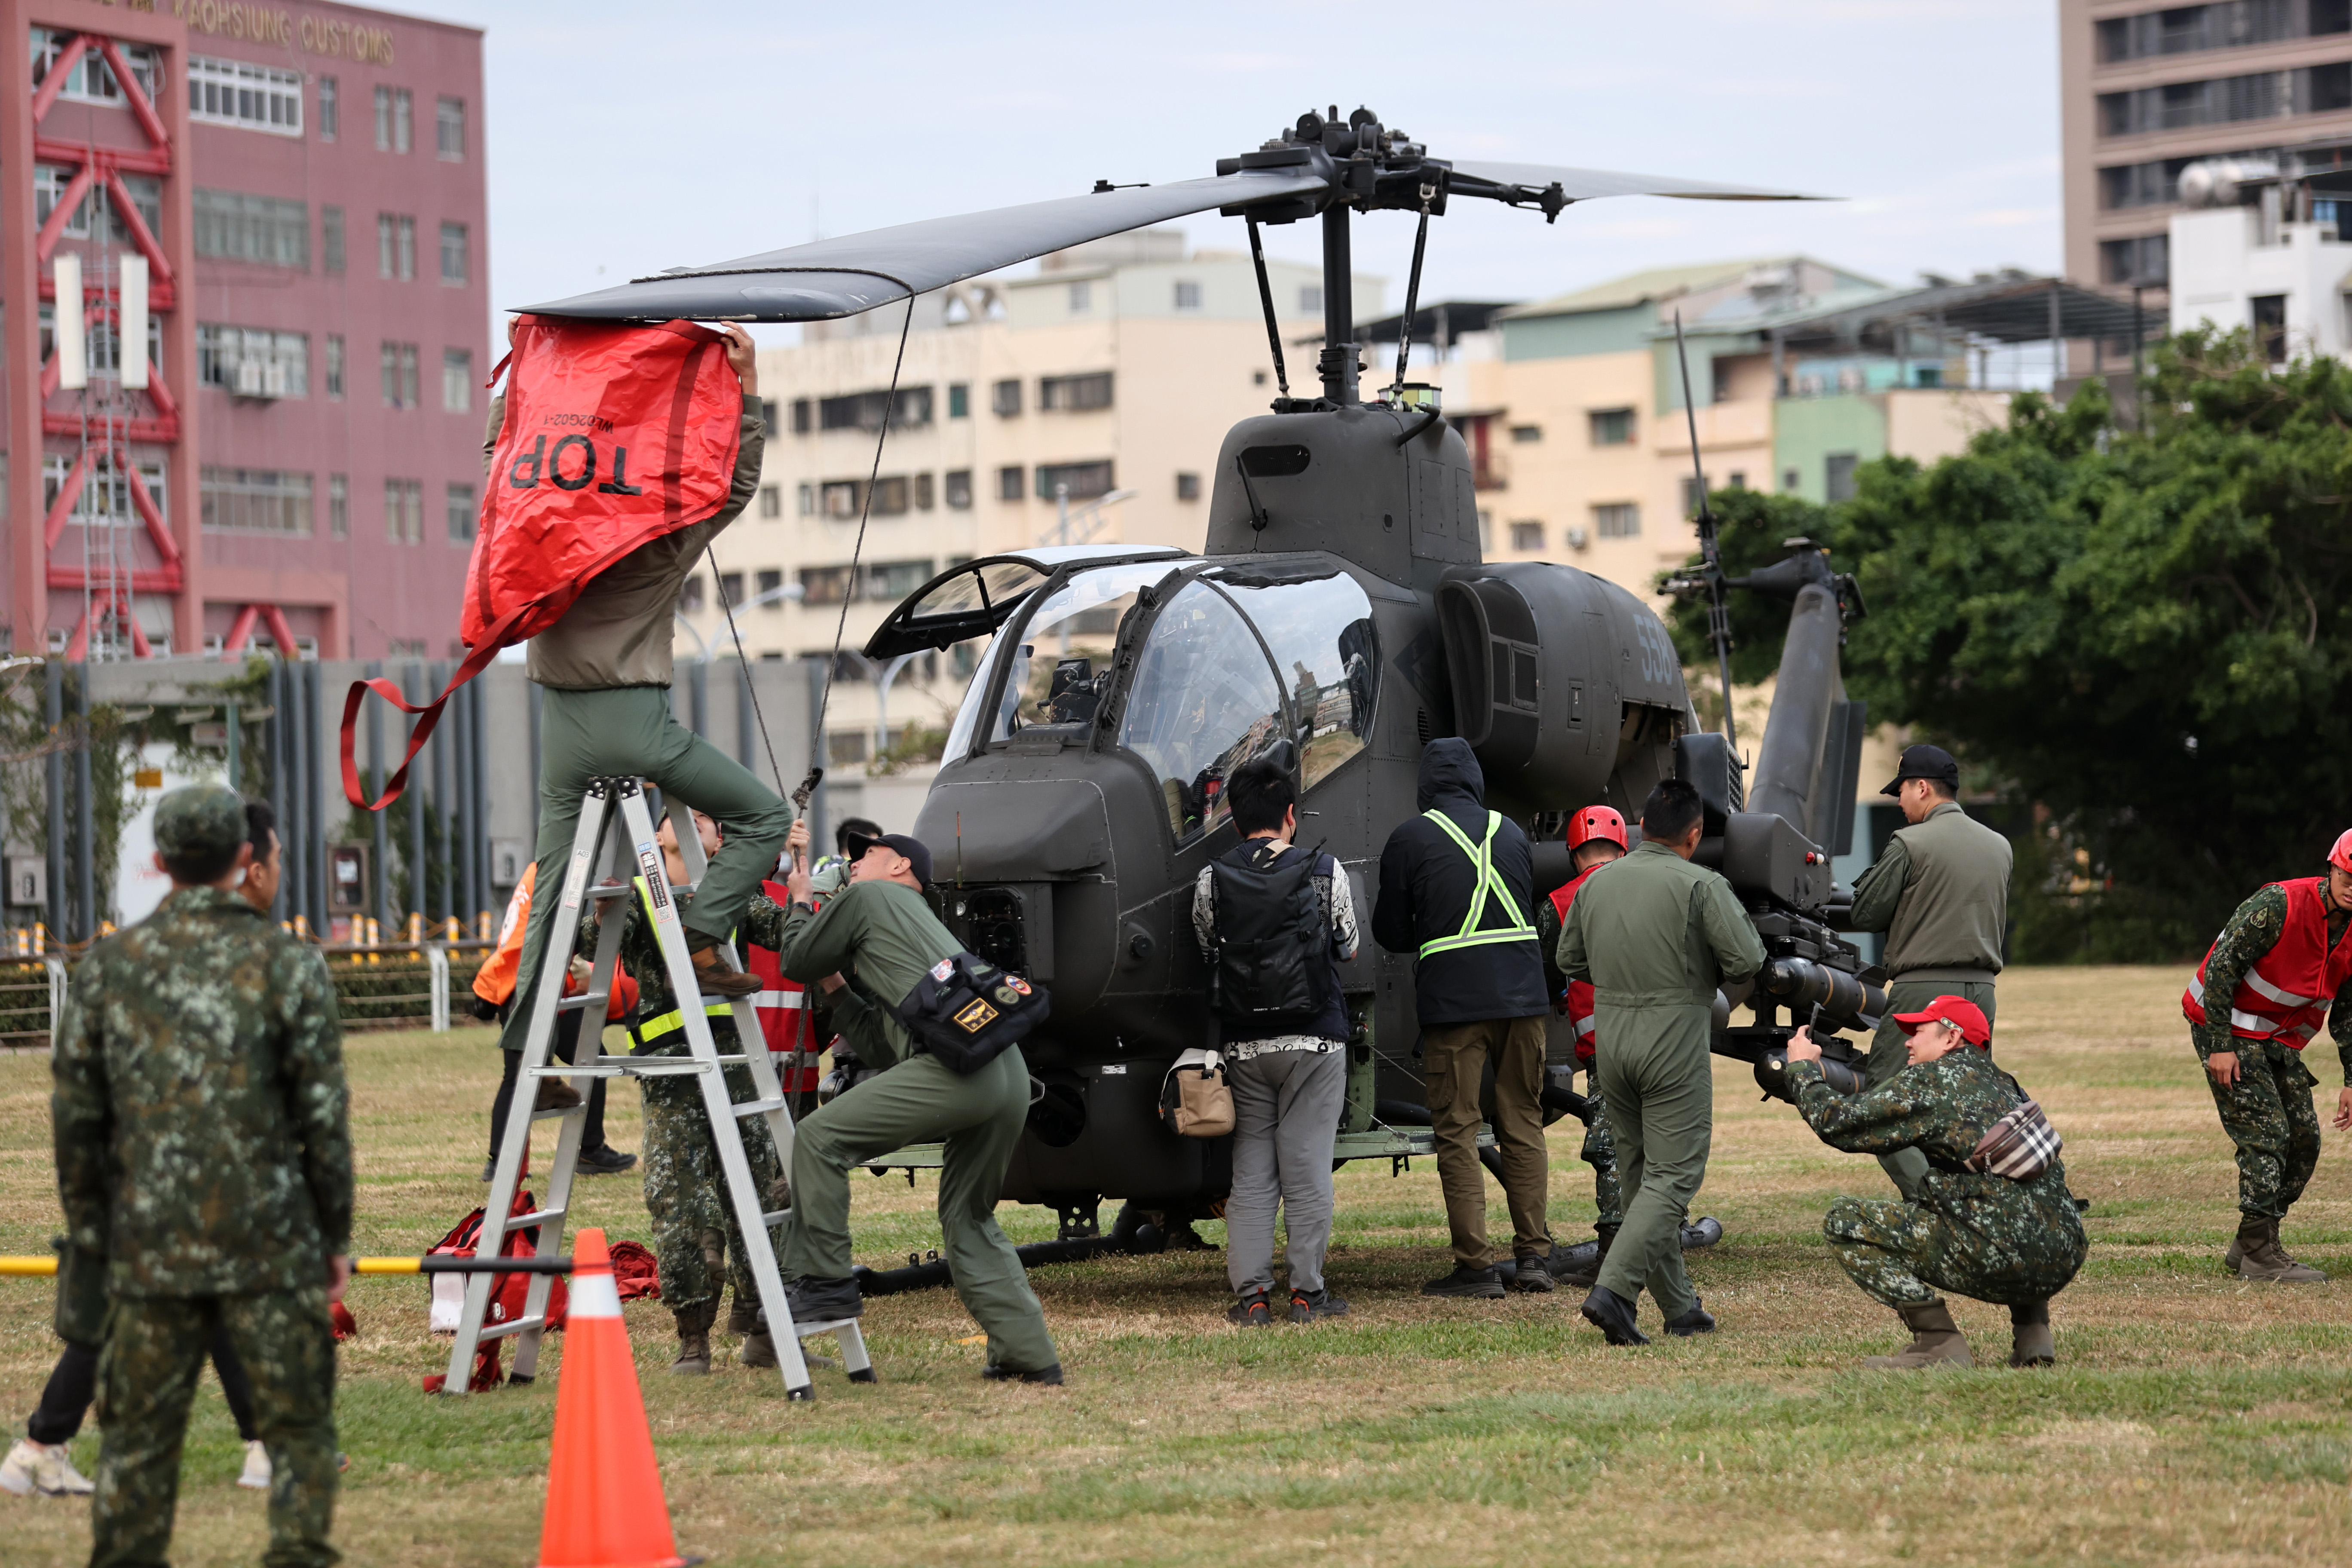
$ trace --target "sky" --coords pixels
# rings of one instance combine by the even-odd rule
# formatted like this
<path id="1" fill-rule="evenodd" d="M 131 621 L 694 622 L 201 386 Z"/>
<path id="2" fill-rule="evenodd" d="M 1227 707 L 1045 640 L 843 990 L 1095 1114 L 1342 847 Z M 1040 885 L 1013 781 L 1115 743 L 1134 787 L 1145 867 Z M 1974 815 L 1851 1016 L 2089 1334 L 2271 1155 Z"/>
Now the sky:
<path id="1" fill-rule="evenodd" d="M 837 7 L 681 0 L 447 0 L 397 8 L 485 28 L 492 299 L 501 309 L 544 301 L 651 272 L 928 217 L 1084 193 L 1097 179 L 1160 182 L 1213 174 L 1214 159 L 1254 148 L 1310 108 L 1366 106 L 1442 156 L 1481 157 L 1716 179 L 1837 196 L 1839 202 L 1759 205 L 1615 198 L 1571 206 L 1549 228 L 1538 213 L 1465 201 L 1433 226 L 1423 299 L 1537 299 L 1651 266 L 1801 251 L 1893 284 L 2009 266 L 2050 272 L 2061 263 L 2055 0 L 1583 0 L 1565 4 L 1333 5 L 1198 0 L 1182 5 L 940 5 Z M 1357 224 L 1357 269 L 1388 276 L 1391 310 L 1402 302 L 1412 217 L 1381 213 Z M 1239 248 L 1241 223 L 1210 215 L 1186 223 L 1194 246 Z M 1269 253 L 1314 260 L 1312 225 L 1268 230 Z"/>

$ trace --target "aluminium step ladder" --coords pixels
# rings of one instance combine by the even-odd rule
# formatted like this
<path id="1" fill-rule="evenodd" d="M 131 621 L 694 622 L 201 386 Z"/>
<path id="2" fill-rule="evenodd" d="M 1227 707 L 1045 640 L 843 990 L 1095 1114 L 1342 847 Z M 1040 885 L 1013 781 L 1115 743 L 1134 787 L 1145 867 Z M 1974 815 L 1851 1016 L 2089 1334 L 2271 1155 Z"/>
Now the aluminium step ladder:
<path id="1" fill-rule="evenodd" d="M 670 885 L 646 796 L 634 778 L 591 780 L 544 951 L 515 1095 L 499 1150 L 477 1255 L 496 1255 L 511 1234 L 537 1229 L 536 1256 L 561 1256 L 586 1114 L 586 1089 L 596 1078 L 697 1076 L 728 1190 L 790 1399 L 814 1396 L 802 1339 L 835 1333 L 851 1381 L 876 1381 L 856 1319 L 795 1324 L 786 1303 L 770 1229 L 790 1212 L 763 1210 L 740 1133 L 742 1118 L 764 1116 L 782 1169 L 790 1169 L 793 1134 L 792 1117 L 750 996 L 730 1000 L 740 1053 L 719 1055 L 704 1008 L 709 1002 L 695 977 L 675 898 L 699 884 L 706 868 L 700 838 L 683 801 L 667 803 L 690 883 Z M 636 895 L 633 877 L 645 880 L 655 936 L 681 1012 L 688 1054 L 683 1057 L 609 1057 L 585 1044 L 601 1040 L 604 1011 L 614 984 L 624 919 L 602 921 L 592 975 L 582 995 L 562 994 L 582 910 L 592 901 L 612 908 Z M 507 1336 L 518 1340 L 512 1378 L 522 1383 L 534 1377 L 552 1277 L 533 1275 L 521 1316 L 495 1325 L 486 1321 L 494 1284 L 504 1276 L 470 1274 L 444 1391 L 462 1394 L 479 1346 Z M 531 1126 L 549 1118 L 562 1122 L 541 1207 L 509 1215 L 528 1156 Z M 550 1059 L 559 1014 L 588 1010 L 572 1066 Z M 539 1081 L 571 1079 L 582 1100 L 569 1110 L 532 1110 Z M 614 879 L 590 886 L 608 830 L 617 826 Z M 731 1102 L 724 1068 L 746 1067 L 755 1097 L 740 1104 Z M 740 959 L 731 944 L 720 945 L 721 963 L 740 972 Z"/>

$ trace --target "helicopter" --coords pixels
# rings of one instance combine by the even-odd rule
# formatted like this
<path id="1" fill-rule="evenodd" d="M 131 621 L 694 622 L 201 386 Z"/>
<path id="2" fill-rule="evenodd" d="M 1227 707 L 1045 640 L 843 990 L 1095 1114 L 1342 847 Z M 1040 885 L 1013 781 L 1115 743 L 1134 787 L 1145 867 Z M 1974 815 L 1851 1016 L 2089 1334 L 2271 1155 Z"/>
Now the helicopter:
<path id="1" fill-rule="evenodd" d="M 1850 846 L 1864 710 L 1843 695 L 1838 651 L 1861 599 L 1803 540 L 1782 563 L 1738 581 L 1724 578 L 1702 502 L 1703 567 L 1669 586 L 1709 597 L 1727 685 L 1725 734 L 1701 728 L 1674 644 L 1657 615 L 1624 588 L 1562 563 L 1483 562 L 1470 453 L 1429 388 L 1405 382 L 1409 342 L 1400 344 L 1394 382 L 1366 399 L 1351 299 L 1350 225 L 1359 215 L 1400 210 L 1419 218 L 1403 322 L 1413 321 L 1430 221 L 1464 198 L 1542 212 L 1548 225 L 1573 203 L 1628 194 L 1709 200 L 1809 200 L 1796 193 L 1594 170 L 1443 159 L 1362 107 L 1343 119 L 1333 105 L 1197 178 L 920 222 L 654 276 L 537 307 L 536 313 L 604 320 L 803 321 L 848 317 L 1078 243 L 1212 209 L 1246 222 L 1279 395 L 1223 439 L 1202 552 L 1151 543 L 1039 547 L 955 563 L 898 603 L 863 647 L 871 660 L 986 639 L 913 833 L 933 849 L 935 908 L 971 951 L 1050 989 L 1052 1014 L 1023 1044 L 1038 1098 L 1001 1195 L 1057 1211 L 1063 1241 L 1024 1248 L 1030 1262 L 1181 1236 L 1227 1189 L 1230 1141 L 1176 1137 L 1158 1114 L 1162 1079 L 1179 1053 L 1210 1037 L 1206 969 L 1190 928 L 1196 875 L 1239 841 L 1221 802 L 1222 781 L 1245 761 L 1273 755 L 1295 772 L 1303 844 L 1337 857 L 1367 915 L 1387 833 L 1413 812 L 1420 752 L 1439 736 L 1466 740 L 1485 773 L 1487 805 L 1528 830 L 1542 898 L 1572 876 L 1559 827 L 1576 808 L 1604 802 L 1633 819 L 1661 778 L 1691 779 L 1707 805 L 1700 858 L 1731 879 L 1768 945 L 1767 969 L 1717 998 L 1717 1051 L 1764 1066 L 1797 1025 L 1875 1026 L 1881 979 L 1832 929 L 1843 900 L 1829 861 Z M 1416 1046 L 1412 959 L 1368 943 L 1340 972 L 1352 1029 L 1339 1158 L 1404 1158 L 1431 1150 Z M 1732 742 L 1723 593 L 1736 586 L 1790 603 L 1788 651 L 1751 780 Z M 1319 223 L 1326 327 L 1312 394 L 1293 395 L 1264 261 L 1263 227 Z M 1554 1019 L 1548 1116 L 1576 1112 L 1571 1037 Z M 877 1170 L 935 1164 L 937 1151 L 905 1150 L 876 1161 Z M 1096 1216 L 1106 1197 L 1126 1205 L 1108 1239 Z M 898 1286 L 944 1272 L 919 1261 Z"/>

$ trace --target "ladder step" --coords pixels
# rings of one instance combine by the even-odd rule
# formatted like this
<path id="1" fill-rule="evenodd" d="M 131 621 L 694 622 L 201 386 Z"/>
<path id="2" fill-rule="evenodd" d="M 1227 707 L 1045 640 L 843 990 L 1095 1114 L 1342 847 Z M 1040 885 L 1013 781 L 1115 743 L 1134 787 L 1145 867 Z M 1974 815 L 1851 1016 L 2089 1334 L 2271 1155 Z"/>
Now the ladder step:
<path id="1" fill-rule="evenodd" d="M 558 1119 L 583 1113 L 588 1100 L 583 1096 L 580 1103 L 567 1109 L 537 1110 L 532 1112 L 531 1119 L 534 1122 L 541 1120 Z"/>
<path id="2" fill-rule="evenodd" d="M 790 1209 L 762 1213 L 761 1220 L 763 1227 L 772 1227 L 789 1219 L 792 1212 Z"/>
<path id="3" fill-rule="evenodd" d="M 735 1103 L 733 1110 L 735 1117 L 740 1119 L 784 1109 L 787 1103 L 783 1098 L 778 1098 Z"/>
<path id="4" fill-rule="evenodd" d="M 630 885 L 624 883 L 608 882 L 592 886 L 587 892 L 589 899 L 603 900 L 627 897 L 632 890 Z"/>
<path id="5" fill-rule="evenodd" d="M 506 1322 L 484 1327 L 478 1335 L 478 1343 L 486 1342 L 541 1329 L 546 1324 L 544 1315 L 530 1315 Z"/>
<path id="6" fill-rule="evenodd" d="M 569 1211 L 567 1206 L 557 1206 L 511 1215 L 502 1223 L 499 1228 L 501 1237 L 520 1231 L 530 1229 L 546 1221 L 562 1217 Z"/>
<path id="7" fill-rule="evenodd" d="M 859 1321 L 854 1317 L 812 1323 L 794 1322 L 795 1336 L 803 1339 L 855 1327 Z"/>
<path id="8" fill-rule="evenodd" d="M 604 991 L 595 991 L 561 998 L 557 1005 L 558 1012 L 583 1010 L 593 1005 L 602 1005 L 607 999 L 610 993 Z"/>

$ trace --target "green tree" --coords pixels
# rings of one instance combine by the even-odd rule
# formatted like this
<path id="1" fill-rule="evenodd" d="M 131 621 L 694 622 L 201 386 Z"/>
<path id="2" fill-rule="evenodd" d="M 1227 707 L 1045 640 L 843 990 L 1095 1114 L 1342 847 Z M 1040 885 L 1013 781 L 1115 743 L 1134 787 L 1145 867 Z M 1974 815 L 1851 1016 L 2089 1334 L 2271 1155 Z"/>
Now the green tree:
<path id="1" fill-rule="evenodd" d="M 1805 520 L 1862 585 L 1872 613 L 1852 629 L 1846 681 L 1879 720 L 1909 724 L 1952 747 L 1982 781 L 2046 811 L 2051 837 L 2022 862 L 2047 867 L 2056 902 L 2021 912 L 2023 956 L 2174 958 L 2200 951 L 2238 900 L 2262 881 L 2311 873 L 2335 834 L 2352 823 L 2340 774 L 2352 735 L 2352 369 L 2323 358 L 2272 372 L 2244 332 L 2195 332 L 2161 348 L 2148 391 L 2147 434 L 2114 429 L 2103 387 L 2092 384 L 2063 409 L 2032 395 L 2015 400 L 2009 422 L 1930 468 L 1894 459 L 1865 466 L 1854 500 Z M 1725 552 L 1765 548 L 1765 533 L 1802 515 L 1767 510 L 1726 537 Z M 1682 604 L 1673 613 L 1685 653 L 1704 647 L 1704 605 Z"/>

